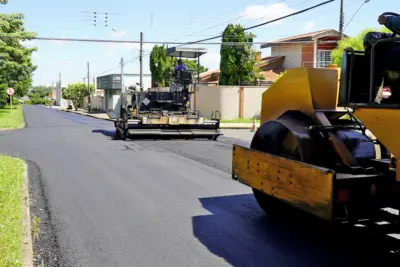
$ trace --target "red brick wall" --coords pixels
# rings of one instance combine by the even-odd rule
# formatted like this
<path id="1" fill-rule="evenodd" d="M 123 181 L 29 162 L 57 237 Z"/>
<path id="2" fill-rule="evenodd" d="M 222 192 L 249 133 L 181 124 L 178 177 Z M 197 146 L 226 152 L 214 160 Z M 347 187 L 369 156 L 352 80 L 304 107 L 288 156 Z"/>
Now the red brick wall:
<path id="1" fill-rule="evenodd" d="M 314 59 L 313 52 L 314 54 L 314 49 L 312 44 L 304 44 L 302 47 L 302 65 L 301 65 L 303 68 L 303 63 L 307 62 L 313 62 L 313 57 Z"/>
<path id="2" fill-rule="evenodd" d="M 313 62 L 314 56 L 314 48 L 313 44 L 304 44 L 302 47 L 302 67 L 304 62 L 310 63 L 308 62 Z M 318 49 L 321 50 L 333 50 L 335 49 L 337 45 L 333 43 L 329 44 L 318 44 Z"/>

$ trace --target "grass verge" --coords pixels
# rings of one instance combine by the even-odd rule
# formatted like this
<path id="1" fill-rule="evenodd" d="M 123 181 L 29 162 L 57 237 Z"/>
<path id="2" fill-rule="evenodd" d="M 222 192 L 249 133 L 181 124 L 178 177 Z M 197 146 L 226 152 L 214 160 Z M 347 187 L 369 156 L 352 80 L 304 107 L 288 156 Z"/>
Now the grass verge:
<path id="1" fill-rule="evenodd" d="M 253 119 L 251 118 L 245 119 L 237 118 L 239 119 L 231 120 L 221 120 L 221 123 L 252 123 L 253 121 Z M 260 123 L 260 120 L 256 120 L 256 123 Z"/>
<path id="2" fill-rule="evenodd" d="M 22 188 L 24 168 L 24 162 L 23 160 L 5 156 L 0 156 L 0 266 L 22 266 L 22 254 L 21 250 L 22 240 L 24 234 L 23 223 L 23 215 Z"/>
<path id="3" fill-rule="evenodd" d="M 24 123 L 23 114 L 23 109 L 22 105 L 13 105 L 13 106 L 11 111 L 10 106 L 6 106 L 2 108 L 0 108 L 0 129 L 15 129 L 20 128 L 22 127 Z"/>

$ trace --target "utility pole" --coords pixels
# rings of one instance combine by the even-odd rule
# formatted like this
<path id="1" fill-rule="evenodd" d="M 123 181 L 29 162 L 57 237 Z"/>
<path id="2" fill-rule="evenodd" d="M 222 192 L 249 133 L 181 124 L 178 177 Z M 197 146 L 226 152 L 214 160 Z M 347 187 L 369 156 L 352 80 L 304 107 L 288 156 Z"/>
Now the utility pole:
<path id="1" fill-rule="evenodd" d="M 340 38 L 341 40 L 343 36 L 344 20 L 344 0 L 341 0 L 340 3 L 340 15 L 339 26 Z"/>
<path id="2" fill-rule="evenodd" d="M 84 76 L 83 81 L 83 83 L 86 84 L 86 78 Z"/>
<path id="3" fill-rule="evenodd" d="M 50 94 L 50 108 L 52 108 L 52 103 L 53 99 L 52 98 L 52 94 L 54 86 L 54 82 L 52 80 L 52 84 Z"/>
<path id="4" fill-rule="evenodd" d="M 91 97 L 90 82 L 90 77 L 89 62 L 87 62 L 87 78 L 88 94 L 88 112 L 90 112 L 91 108 Z"/>
<path id="5" fill-rule="evenodd" d="M 140 91 L 143 91 L 143 32 L 141 32 L 140 35 Z"/>
<path id="6" fill-rule="evenodd" d="M 125 93 L 124 78 L 124 61 L 122 57 L 121 59 L 121 64 L 120 62 L 121 66 L 121 92 L 122 94 Z"/>
<path id="7" fill-rule="evenodd" d="M 59 72 L 59 80 L 58 84 L 59 82 L 58 90 L 56 98 L 58 99 L 55 101 L 59 103 L 57 103 L 60 107 L 61 105 L 62 92 L 61 77 L 61 72 Z"/>
<path id="8" fill-rule="evenodd" d="M 122 57 L 121 59 L 121 63 L 120 61 L 121 67 L 121 81 L 120 79 L 121 87 L 121 104 L 124 109 L 125 107 L 125 94 L 124 77 L 124 61 Z"/>

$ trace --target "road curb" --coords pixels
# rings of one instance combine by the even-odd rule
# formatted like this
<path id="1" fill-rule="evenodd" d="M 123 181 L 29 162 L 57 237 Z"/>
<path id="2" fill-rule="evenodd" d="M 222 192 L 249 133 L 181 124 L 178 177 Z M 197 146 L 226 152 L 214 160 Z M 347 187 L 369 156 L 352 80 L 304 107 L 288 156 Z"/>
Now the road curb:
<path id="1" fill-rule="evenodd" d="M 86 114 L 77 112 L 70 110 L 66 110 L 60 109 L 60 111 L 68 112 L 71 113 L 84 116 L 91 117 L 97 119 L 108 121 L 113 121 L 112 119 L 108 118 L 109 119 L 105 118 L 100 118 L 95 116 L 91 114 Z"/>
<path id="2" fill-rule="evenodd" d="M 23 222 L 24 234 L 22 244 L 22 258 L 23 262 L 22 267 L 33 267 L 33 249 L 32 236 L 31 225 L 30 206 L 30 202 L 28 184 L 29 183 L 28 176 L 28 167 L 25 161 L 24 164 L 24 170 L 22 188 L 22 194 L 23 216 Z"/>

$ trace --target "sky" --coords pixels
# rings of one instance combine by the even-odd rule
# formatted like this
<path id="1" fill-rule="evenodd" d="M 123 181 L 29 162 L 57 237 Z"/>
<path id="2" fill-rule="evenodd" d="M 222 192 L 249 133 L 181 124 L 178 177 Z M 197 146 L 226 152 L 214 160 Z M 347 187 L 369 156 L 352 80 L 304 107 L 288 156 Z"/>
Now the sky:
<path id="1" fill-rule="evenodd" d="M 159 41 L 164 42 L 173 41 L 188 42 L 219 35 L 229 23 L 239 23 L 244 26 L 250 26 L 286 15 L 325 1 L 326 0 L 209 0 L 195 1 L 191 0 L 181 1 L 151 0 L 144 1 L 130 0 L 109 1 L 101 0 L 71 0 L 67 1 L 35 0 L 9 0 L 8 4 L 1 7 L 4 13 L 22 13 L 25 17 L 25 30 L 37 33 L 41 37 L 129 40 L 139 40 L 142 31 L 145 41 Z M 105 74 L 120 73 L 119 63 L 122 57 L 126 61 L 124 73 L 139 73 L 138 44 L 101 43 L 33 40 L 24 44 L 30 47 L 38 47 L 38 51 L 33 54 L 33 61 L 38 67 L 34 74 L 33 85 L 49 85 L 57 81 L 60 72 L 63 84 L 83 81 L 83 77 L 87 76 L 87 62 L 89 62 L 90 78 Z M 327 29 L 339 29 L 340 0 L 298 15 L 250 31 L 256 35 L 255 42 L 265 42 L 308 32 Z M 345 23 L 345 34 L 353 36 L 365 28 L 379 28 L 377 21 L 378 15 L 384 12 L 400 12 L 400 0 L 371 0 L 363 6 L 352 20 L 353 15 L 365 0 L 344 0 Z M 197 45 L 196 46 L 208 48 L 208 53 L 201 57 L 201 64 L 212 70 L 219 68 L 219 45 Z M 143 73 L 149 73 L 149 57 L 153 44 L 144 43 Z M 260 44 L 253 47 L 262 52 L 263 56 L 269 56 L 269 49 L 260 49 Z M 96 26 L 94 24 L 94 12 L 98 12 Z M 212 41 L 219 42 L 220 38 Z M 107 23 L 105 17 L 108 12 Z"/>

